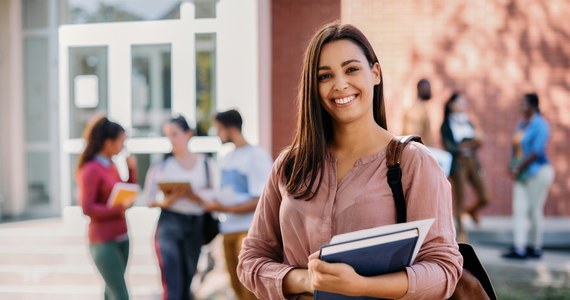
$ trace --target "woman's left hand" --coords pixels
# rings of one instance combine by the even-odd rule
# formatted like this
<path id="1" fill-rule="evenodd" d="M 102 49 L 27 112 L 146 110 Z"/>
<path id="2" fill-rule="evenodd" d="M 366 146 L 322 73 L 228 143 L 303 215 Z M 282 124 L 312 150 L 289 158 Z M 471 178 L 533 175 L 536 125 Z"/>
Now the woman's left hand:
<path id="1" fill-rule="evenodd" d="M 205 200 L 203 199 L 193 191 L 189 191 L 191 192 L 185 193 L 184 192 L 183 197 L 185 197 L 189 199 L 194 202 L 199 204 L 202 205 L 205 203 Z"/>
<path id="2" fill-rule="evenodd" d="M 512 169 L 511 170 L 511 174 L 510 172 L 511 178 L 516 181 L 519 176 L 521 172 L 519 168 L 514 168 Z"/>
<path id="3" fill-rule="evenodd" d="M 126 159 L 127 166 L 129 170 L 136 170 L 137 168 L 137 163 L 136 159 L 134 155 L 129 155 Z"/>
<path id="4" fill-rule="evenodd" d="M 359 292 L 363 291 L 361 287 L 363 277 L 358 274 L 350 265 L 342 263 L 328 263 L 318 259 L 318 252 L 313 254 L 309 258 L 308 268 L 313 287 L 315 290 L 319 290 L 351 296 L 360 296 Z"/>
<path id="5" fill-rule="evenodd" d="M 215 199 L 211 201 L 204 201 L 202 204 L 203 207 L 205 211 L 210 212 L 221 212 L 225 211 L 223 210 L 224 206 L 217 200 Z"/>

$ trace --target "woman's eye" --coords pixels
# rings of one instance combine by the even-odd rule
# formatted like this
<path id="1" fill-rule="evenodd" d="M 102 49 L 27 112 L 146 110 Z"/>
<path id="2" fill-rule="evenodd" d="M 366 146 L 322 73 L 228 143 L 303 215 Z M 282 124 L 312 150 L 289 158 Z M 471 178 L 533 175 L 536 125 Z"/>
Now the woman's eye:
<path id="1" fill-rule="evenodd" d="M 351 73 L 355 72 L 359 70 L 359 68 L 355 67 L 350 67 L 347 69 L 347 73 Z"/>
<path id="2" fill-rule="evenodd" d="M 317 81 L 320 81 L 328 79 L 332 77 L 332 75 L 328 73 L 324 74 L 318 75 L 317 79 L 319 80 Z"/>

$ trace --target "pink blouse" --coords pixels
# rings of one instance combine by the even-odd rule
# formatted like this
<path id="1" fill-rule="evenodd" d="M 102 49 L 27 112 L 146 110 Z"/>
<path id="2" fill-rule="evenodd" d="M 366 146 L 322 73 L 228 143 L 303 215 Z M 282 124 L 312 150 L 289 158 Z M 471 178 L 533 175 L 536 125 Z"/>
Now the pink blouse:
<path id="1" fill-rule="evenodd" d="M 243 243 L 237 270 L 241 282 L 261 299 L 285 299 L 282 289 L 283 278 L 292 268 L 307 268 L 309 255 L 319 250 L 320 246 L 328 243 L 334 235 L 377 226 L 396 223 L 396 216 L 393 196 L 387 180 L 386 151 L 360 158 L 341 182 L 337 185 L 336 159 L 332 153 L 328 153 L 323 165 L 323 181 L 314 198 L 309 201 L 296 200 L 285 190 L 285 179 L 277 175 L 278 166 L 282 162 L 283 154 L 277 159 L 270 178 L 260 199 L 251 229 Z M 463 260 L 458 250 L 452 216 L 452 205 L 450 185 L 441 169 L 423 145 L 412 143 L 405 148 L 401 157 L 402 182 L 407 204 L 407 221 L 431 218 L 435 220 L 413 265 L 405 270 L 409 280 L 408 291 L 402 299 L 445 299 L 450 297 L 461 274 Z"/>

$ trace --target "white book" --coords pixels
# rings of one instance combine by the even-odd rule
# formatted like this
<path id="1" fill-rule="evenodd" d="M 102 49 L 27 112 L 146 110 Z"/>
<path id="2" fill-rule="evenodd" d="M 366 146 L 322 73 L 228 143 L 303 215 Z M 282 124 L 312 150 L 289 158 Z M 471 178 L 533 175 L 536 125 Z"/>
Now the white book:
<path id="1" fill-rule="evenodd" d="M 398 235 L 394 235 L 394 233 L 414 232 L 416 228 L 418 239 L 413 252 L 411 261 L 414 261 L 435 219 L 433 218 L 428 219 L 382 226 L 336 235 L 332 238 L 329 245 L 345 243 L 352 241 L 363 240 L 375 237 L 387 236 L 390 235 L 397 240 L 401 239 L 402 237 Z"/>
<path id="2" fill-rule="evenodd" d="M 412 229 L 406 231 L 383 235 L 354 240 L 339 243 L 331 244 L 321 249 L 321 256 L 325 256 L 334 254 L 339 253 L 347 252 L 353 250 L 365 248 L 383 244 L 387 244 L 393 242 L 414 238 L 419 236 L 419 232 L 418 229 Z"/>

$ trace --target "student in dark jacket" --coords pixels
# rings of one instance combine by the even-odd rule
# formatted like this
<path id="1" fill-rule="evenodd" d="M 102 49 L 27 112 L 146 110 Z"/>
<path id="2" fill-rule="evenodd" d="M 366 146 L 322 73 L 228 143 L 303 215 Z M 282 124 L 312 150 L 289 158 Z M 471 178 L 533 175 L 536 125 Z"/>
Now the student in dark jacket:
<path id="1" fill-rule="evenodd" d="M 466 238 L 461 221 L 461 216 L 463 212 L 467 212 L 472 218 L 474 222 L 478 224 L 479 220 L 479 211 L 488 204 L 489 198 L 486 186 L 482 176 L 482 170 L 476 153 L 482 144 L 481 133 L 477 131 L 466 112 L 466 98 L 461 94 L 455 91 L 445 105 L 444 118 L 441 128 L 442 141 L 445 149 L 453 154 L 453 159 L 451 173 L 450 177 L 452 185 L 454 204 L 454 214 L 456 221 L 457 234 L 459 240 L 465 240 Z M 465 183 L 470 183 L 475 190 L 477 198 L 475 203 L 471 208 L 464 210 Z"/>
<path id="2" fill-rule="evenodd" d="M 129 241 L 125 213 L 129 207 L 123 206 L 110 207 L 107 203 L 115 183 L 122 182 L 116 167 L 112 161 L 112 157 L 122 151 L 124 142 L 127 136 L 124 129 L 118 124 L 110 121 L 105 117 L 97 117 L 91 120 L 84 132 L 84 137 L 86 145 L 78 160 L 77 179 L 79 194 L 79 202 L 84 212 L 90 219 L 88 230 L 88 236 L 90 252 L 95 264 L 105 283 L 105 299 L 123 300 L 129 298 L 124 276 L 127 264 L 129 252 Z M 132 156 L 127 159 L 129 178 L 128 182 L 136 183 L 136 162 Z"/>

